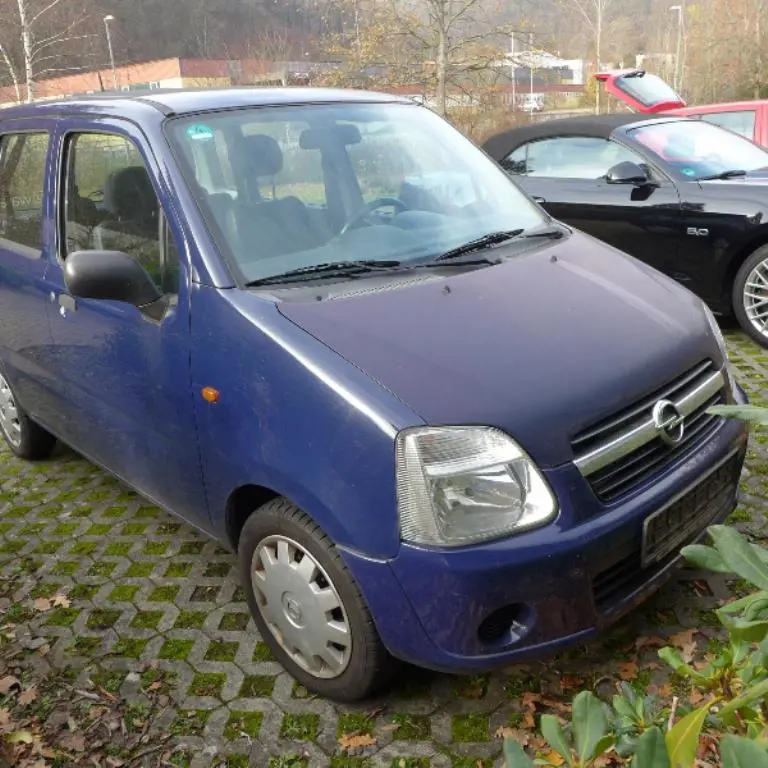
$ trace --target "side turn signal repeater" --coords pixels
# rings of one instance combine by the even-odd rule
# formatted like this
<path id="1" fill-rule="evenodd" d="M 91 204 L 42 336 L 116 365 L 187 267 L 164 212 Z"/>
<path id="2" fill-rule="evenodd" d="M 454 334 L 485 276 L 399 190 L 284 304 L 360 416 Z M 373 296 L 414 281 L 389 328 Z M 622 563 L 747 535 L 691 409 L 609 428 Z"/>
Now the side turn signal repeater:
<path id="1" fill-rule="evenodd" d="M 203 399 L 209 403 L 213 404 L 217 403 L 220 399 L 220 392 L 216 389 L 212 387 L 205 387 L 201 390 Z"/>

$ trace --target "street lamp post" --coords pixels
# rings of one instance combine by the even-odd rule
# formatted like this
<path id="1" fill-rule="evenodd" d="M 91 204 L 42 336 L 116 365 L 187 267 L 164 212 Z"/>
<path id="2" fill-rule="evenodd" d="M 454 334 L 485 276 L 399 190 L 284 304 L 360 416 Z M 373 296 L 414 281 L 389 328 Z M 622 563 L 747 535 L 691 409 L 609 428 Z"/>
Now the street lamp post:
<path id="1" fill-rule="evenodd" d="M 114 21 L 115 17 L 111 14 L 104 17 L 104 22 L 109 53 L 111 69 L 112 69 L 113 86 L 115 91 L 118 90 L 116 70 L 113 48 L 111 34 L 110 23 Z"/>
<path id="2" fill-rule="evenodd" d="M 670 12 L 677 12 L 678 16 L 678 24 L 675 62 L 674 85 L 674 89 L 678 94 L 682 87 L 682 75 L 681 58 L 682 42 L 683 20 L 683 9 L 682 5 L 674 5 L 669 7 Z"/>

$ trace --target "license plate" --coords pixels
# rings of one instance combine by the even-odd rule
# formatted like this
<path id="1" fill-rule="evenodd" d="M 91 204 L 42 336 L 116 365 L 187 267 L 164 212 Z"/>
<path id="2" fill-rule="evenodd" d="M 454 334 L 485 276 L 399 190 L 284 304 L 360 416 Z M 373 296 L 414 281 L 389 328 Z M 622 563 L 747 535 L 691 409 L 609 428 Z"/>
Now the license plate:
<path id="1" fill-rule="evenodd" d="M 730 457 L 713 470 L 693 488 L 687 491 L 680 497 L 646 518 L 643 528 L 642 559 L 643 568 L 663 560 L 693 539 L 716 518 L 731 511 L 733 507 L 741 468 L 740 455 Z"/>

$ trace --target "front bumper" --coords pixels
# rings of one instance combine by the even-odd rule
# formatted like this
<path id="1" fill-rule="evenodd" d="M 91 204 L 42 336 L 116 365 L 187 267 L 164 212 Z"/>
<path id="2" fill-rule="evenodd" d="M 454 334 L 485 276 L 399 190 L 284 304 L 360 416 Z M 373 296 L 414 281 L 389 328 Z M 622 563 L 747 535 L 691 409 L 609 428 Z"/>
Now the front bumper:
<path id="1" fill-rule="evenodd" d="M 684 544 L 701 538 L 707 525 L 724 520 L 735 507 L 739 477 L 745 456 L 748 430 L 741 422 L 724 421 L 705 444 L 626 499 L 585 520 L 579 505 L 585 483 L 572 464 L 546 473 L 562 504 L 558 519 L 549 526 L 514 537 L 463 549 L 429 549 L 403 544 L 396 558 L 380 562 L 346 550 L 342 555 L 362 589 L 383 641 L 393 655 L 418 665 L 442 671 L 458 672 L 488 669 L 550 653 L 588 639 L 635 607 L 666 581 L 682 561 L 676 551 L 644 569 L 641 560 L 642 525 L 649 516 L 679 499 L 707 512 Z"/>

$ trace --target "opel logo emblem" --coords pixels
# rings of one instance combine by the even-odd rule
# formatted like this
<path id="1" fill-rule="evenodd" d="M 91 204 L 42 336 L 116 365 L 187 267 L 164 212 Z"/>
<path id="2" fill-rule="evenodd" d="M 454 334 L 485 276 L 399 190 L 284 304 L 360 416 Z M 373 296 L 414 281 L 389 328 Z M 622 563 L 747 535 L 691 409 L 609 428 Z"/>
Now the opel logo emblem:
<path id="1" fill-rule="evenodd" d="M 682 440 L 684 433 L 684 417 L 680 412 L 674 403 L 668 400 L 660 400 L 654 406 L 652 413 L 652 418 L 654 426 L 663 442 L 669 445 L 673 446 L 677 444 Z"/>

